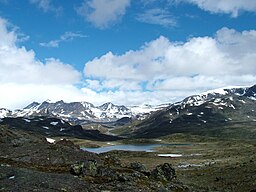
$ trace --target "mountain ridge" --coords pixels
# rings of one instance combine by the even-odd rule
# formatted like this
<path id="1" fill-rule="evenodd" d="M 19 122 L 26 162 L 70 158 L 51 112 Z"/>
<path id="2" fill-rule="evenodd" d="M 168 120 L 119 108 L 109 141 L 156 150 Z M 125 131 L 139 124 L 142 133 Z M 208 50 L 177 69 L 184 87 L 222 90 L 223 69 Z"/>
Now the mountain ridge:
<path id="1" fill-rule="evenodd" d="M 55 117 L 71 122 L 75 123 L 88 122 L 107 122 L 116 121 L 120 119 L 125 117 L 134 118 L 139 118 L 143 119 L 149 114 L 153 112 L 163 108 L 168 105 L 150 106 L 152 105 L 131 106 L 127 107 L 123 105 L 116 105 L 110 102 L 108 102 L 98 106 L 96 106 L 91 103 L 83 101 L 84 102 L 73 102 L 67 103 L 62 100 L 56 102 L 52 102 L 48 100 L 41 103 L 33 102 L 22 109 L 12 111 L 4 108 L 0 109 L 0 118 L 9 117 L 19 117 L 42 116 Z"/>
<path id="2" fill-rule="evenodd" d="M 256 100 L 256 85 L 249 87 L 226 87 L 205 92 L 187 97 L 181 101 L 171 104 L 165 104 L 154 106 L 148 105 L 132 106 L 116 105 L 110 102 L 102 104 L 103 105 L 96 106 L 91 103 L 83 101 L 84 102 L 73 102 L 67 103 L 62 100 L 56 102 L 52 102 L 48 100 L 44 101 L 41 103 L 33 102 L 22 109 L 13 111 L 4 108 L 0 109 L 0 118 L 9 117 L 20 117 L 41 116 L 45 116 L 59 118 L 72 123 L 77 124 L 83 124 L 89 122 L 113 122 L 123 118 L 129 118 L 136 119 L 141 121 L 145 120 L 157 111 L 166 110 L 170 108 L 174 109 L 178 112 L 184 108 L 189 107 L 195 107 L 200 106 L 207 102 L 215 98 L 215 105 L 220 105 L 219 108 L 220 109 L 224 107 L 229 107 L 233 108 L 234 106 L 231 102 L 221 101 L 220 97 L 228 97 L 228 95 L 233 95 L 241 97 L 245 97 L 252 100 Z"/>
<path id="3" fill-rule="evenodd" d="M 136 137 L 157 137 L 175 133 L 186 133 L 203 135 L 218 136 L 222 137 L 222 136 L 238 138 L 242 136 L 250 138 L 256 138 L 256 131 L 255 127 L 256 123 L 256 85 L 244 88 L 222 89 L 215 92 L 207 92 L 197 95 L 190 96 L 179 102 L 173 104 L 168 107 L 153 114 L 147 119 L 137 124 L 135 130 L 131 134 Z"/>

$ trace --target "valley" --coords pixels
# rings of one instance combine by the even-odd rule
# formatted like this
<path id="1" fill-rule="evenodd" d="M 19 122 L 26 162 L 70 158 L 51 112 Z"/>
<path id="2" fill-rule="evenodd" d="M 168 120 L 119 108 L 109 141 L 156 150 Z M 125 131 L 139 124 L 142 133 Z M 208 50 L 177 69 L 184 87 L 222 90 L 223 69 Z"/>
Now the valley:
<path id="1" fill-rule="evenodd" d="M 236 88 L 217 90 L 189 97 L 177 103 L 146 108 L 133 107 L 141 113 L 130 112 L 127 107 L 108 104 L 102 108 L 106 116 L 100 120 L 95 120 L 96 115 L 90 120 L 87 115 L 83 120 L 80 115 L 85 113 L 82 108 L 75 109 L 82 103 L 64 103 L 64 102 L 32 104 L 24 109 L 14 112 L 2 108 L 0 122 L 1 132 L 0 143 L 1 147 L 0 160 L 1 177 L 0 181 L 1 191 L 14 191 L 13 183 L 18 181 L 18 187 L 26 189 L 34 185 L 33 190 L 40 191 L 50 187 L 53 191 L 71 191 L 71 187 L 60 181 L 73 182 L 75 190 L 86 191 L 128 191 L 212 191 L 246 191 L 253 192 L 256 188 L 256 177 L 255 173 L 256 165 L 256 85 L 245 88 Z M 25 179 L 31 178 L 30 184 L 24 184 Z M 64 117 L 63 114 L 70 114 L 69 118 Z M 47 177 L 52 178 L 51 180 L 42 181 Z M 33 175 L 34 178 L 28 177 L 28 174 Z M 167 170 L 173 175 L 167 175 Z"/>

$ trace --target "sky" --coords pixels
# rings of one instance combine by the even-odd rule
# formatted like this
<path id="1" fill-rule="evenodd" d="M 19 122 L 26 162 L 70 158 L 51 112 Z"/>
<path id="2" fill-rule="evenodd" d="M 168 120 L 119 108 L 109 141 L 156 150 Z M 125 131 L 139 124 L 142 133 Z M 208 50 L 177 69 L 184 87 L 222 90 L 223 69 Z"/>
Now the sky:
<path id="1" fill-rule="evenodd" d="M 154 105 L 179 101 L 190 95 L 197 94 L 209 90 L 229 86 L 250 86 L 256 83 L 256 0 L 74 0 L 70 1 L 56 0 L 0 0 L 0 108 L 16 109 L 24 107 L 34 101 L 41 102 L 48 99 L 54 101 L 63 100 L 67 102 L 78 101 L 86 101 L 98 105 L 108 102 L 120 105 L 134 105 L 149 104 Z"/>

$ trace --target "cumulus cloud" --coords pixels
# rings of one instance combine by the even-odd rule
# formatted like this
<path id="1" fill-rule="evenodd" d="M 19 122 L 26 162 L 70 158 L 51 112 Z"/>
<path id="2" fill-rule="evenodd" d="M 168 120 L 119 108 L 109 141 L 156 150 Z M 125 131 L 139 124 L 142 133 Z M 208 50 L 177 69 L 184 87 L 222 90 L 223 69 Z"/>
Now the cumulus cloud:
<path id="1" fill-rule="evenodd" d="M 139 91 L 130 91 L 124 90 L 110 91 L 98 92 L 87 88 L 83 88 L 82 90 L 88 100 L 86 101 L 94 101 L 95 104 L 98 105 L 109 101 L 116 104 L 121 105 L 131 106 L 131 105 L 152 104 L 156 104 L 171 103 L 180 99 L 184 98 L 184 95 L 188 95 L 195 92 L 188 91 L 184 90 L 180 91 L 172 91 L 174 92 L 166 91 L 151 92 L 145 91 L 147 92 Z"/>
<path id="2" fill-rule="evenodd" d="M 131 50 L 121 55 L 116 55 L 111 52 L 87 62 L 84 70 L 85 76 L 98 81 L 97 85 L 101 88 L 101 85 L 107 86 L 110 81 L 111 86 L 116 88 L 116 91 L 121 91 L 121 87 L 119 87 L 119 82 L 122 82 L 124 86 L 128 86 L 125 82 L 135 83 L 138 88 L 133 90 L 142 90 L 139 92 L 148 93 L 153 97 L 161 93 L 169 93 L 169 97 L 173 98 L 175 95 L 172 93 L 177 92 L 186 94 L 199 93 L 206 90 L 232 85 L 251 85 L 255 83 L 256 77 L 255 65 L 256 55 L 256 31 L 254 30 L 239 32 L 233 29 L 223 28 L 216 32 L 215 37 L 196 37 L 189 39 L 185 42 L 172 42 L 162 36 L 157 39 L 147 43 L 138 50 Z M 184 97 L 189 95 L 182 95 Z"/>
<path id="3" fill-rule="evenodd" d="M 34 51 L 18 45 L 19 39 L 19 35 L 6 20 L 0 18 L 0 107 L 15 108 L 20 108 L 25 106 L 32 101 L 42 101 L 48 99 L 55 101 L 63 99 L 65 101 L 87 101 L 99 105 L 109 101 L 117 104 L 132 105 L 136 105 L 144 103 L 153 104 L 169 103 L 180 100 L 187 96 L 205 91 L 211 89 L 233 85 L 250 85 L 255 84 L 256 80 L 255 62 L 256 60 L 256 30 L 251 30 L 239 32 L 233 29 L 223 28 L 216 32 L 215 36 L 211 37 L 194 37 L 189 39 L 185 42 L 173 42 L 162 36 L 150 42 L 146 43 L 138 50 L 131 50 L 119 55 L 110 52 L 106 54 L 87 62 L 84 69 L 85 81 L 83 86 L 77 87 L 75 83 L 81 83 L 81 73 L 68 64 L 64 63 L 58 59 L 53 58 L 49 58 L 42 61 L 38 60 Z"/>
<path id="4" fill-rule="evenodd" d="M 122 19 L 122 18 L 125 14 L 127 7 L 129 7 L 130 3 L 131 0 L 84 0 L 81 6 L 77 7 L 76 10 L 79 15 L 85 18 L 85 20 L 91 23 L 96 27 L 102 29 L 108 28 L 109 27 L 117 22 Z"/>
<path id="5" fill-rule="evenodd" d="M 76 86 L 68 85 L 63 85 L 57 84 L 59 85 L 51 84 L 42 84 L 28 83 L 24 84 L 12 83 L 0 83 L 0 88 L 1 92 L 0 97 L 0 106 L 4 108 L 13 109 L 20 109 L 26 106 L 32 102 L 34 101 L 41 102 L 42 102 L 49 99 L 52 101 L 57 101 L 61 100 L 68 101 L 82 101 L 85 99 L 82 91 L 75 87 Z"/>
<path id="6" fill-rule="evenodd" d="M 46 59 L 42 62 L 36 59 L 35 54 L 33 50 L 28 50 L 24 47 L 20 47 L 16 44 L 19 42 L 18 36 L 14 29 L 11 29 L 11 25 L 4 19 L 0 18 L 0 87 L 1 93 L 0 106 L 5 106 L 5 105 L 13 103 L 13 105 L 20 102 L 24 104 L 24 99 L 33 97 L 36 93 L 40 97 L 39 95 L 44 95 L 49 94 L 53 95 L 58 93 L 57 92 L 61 87 L 72 86 L 76 83 L 80 82 L 81 74 L 70 65 L 64 63 L 57 59 L 51 58 Z M 41 85 L 43 87 L 42 91 L 38 91 Z M 63 94 L 60 90 L 58 94 Z M 67 95 L 71 94 L 67 91 Z M 58 85 L 60 88 L 56 89 Z M 68 90 L 64 88 L 61 90 Z M 25 97 L 25 92 L 27 94 Z"/>
<path id="7" fill-rule="evenodd" d="M 62 42 L 68 42 L 72 41 L 76 38 L 83 38 L 87 37 L 86 35 L 76 32 L 66 32 L 62 35 L 61 35 L 59 39 L 49 41 L 49 42 L 40 43 L 41 46 L 46 47 L 59 47 L 59 44 Z"/>
<path id="8" fill-rule="evenodd" d="M 29 0 L 30 3 L 35 5 L 40 9 L 41 9 L 45 12 L 53 12 L 57 14 L 57 15 L 61 14 L 62 10 L 63 10 L 62 7 L 58 6 L 58 7 L 53 5 L 51 1 L 52 0 Z"/>
<path id="9" fill-rule="evenodd" d="M 231 14 L 232 17 L 236 17 L 238 16 L 240 12 L 245 11 L 252 12 L 256 12 L 256 1 L 252 0 L 181 0 L 183 1 L 191 3 L 196 5 L 202 9 L 208 11 L 209 11 L 212 13 L 220 13 Z"/>
<path id="10" fill-rule="evenodd" d="M 171 15 L 169 11 L 163 9 L 157 8 L 152 8 L 154 9 L 149 9 L 144 12 L 137 15 L 136 19 L 141 22 L 150 24 L 159 25 L 166 27 L 172 27 L 176 25 L 176 21 L 172 15 Z"/>

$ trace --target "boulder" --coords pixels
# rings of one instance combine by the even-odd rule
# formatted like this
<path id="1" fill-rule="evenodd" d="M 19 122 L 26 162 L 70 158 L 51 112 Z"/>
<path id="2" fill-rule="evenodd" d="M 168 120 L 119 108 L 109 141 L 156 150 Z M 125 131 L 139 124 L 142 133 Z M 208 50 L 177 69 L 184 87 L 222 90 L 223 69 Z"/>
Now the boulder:
<path id="1" fill-rule="evenodd" d="M 172 164 L 166 163 L 159 165 L 151 172 L 151 178 L 156 180 L 163 181 L 169 181 L 173 180 L 176 176 L 175 169 L 170 165 Z"/>
<path id="2" fill-rule="evenodd" d="M 145 166 L 144 164 L 137 162 L 134 162 L 130 163 L 130 168 L 137 171 L 142 172 L 147 172 L 148 171 Z"/>
<path id="3" fill-rule="evenodd" d="M 101 166 L 99 166 L 97 170 L 97 176 L 100 177 L 106 178 L 108 181 L 115 180 L 117 180 L 119 178 L 119 174 L 113 169 L 107 167 Z"/>
<path id="4" fill-rule="evenodd" d="M 97 173 L 97 162 L 93 160 L 89 160 L 81 162 L 74 163 L 76 164 L 71 165 L 70 170 L 71 174 L 79 176 L 82 175 L 91 176 L 95 176 Z"/>

